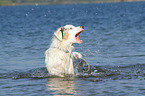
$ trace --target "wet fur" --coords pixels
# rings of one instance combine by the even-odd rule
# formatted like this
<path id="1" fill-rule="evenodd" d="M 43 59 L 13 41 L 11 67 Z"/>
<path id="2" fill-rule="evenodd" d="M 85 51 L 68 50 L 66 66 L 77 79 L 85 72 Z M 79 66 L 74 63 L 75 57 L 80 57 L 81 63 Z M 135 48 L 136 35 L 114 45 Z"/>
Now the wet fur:
<path id="1" fill-rule="evenodd" d="M 72 44 L 74 44 L 70 41 L 73 40 L 70 38 L 72 38 L 69 33 L 69 29 L 64 36 L 65 37 L 61 37 L 59 36 L 63 36 L 63 35 L 56 31 L 54 34 L 52 41 L 52 42 L 49 49 L 46 50 L 45 55 L 45 61 L 47 69 L 50 75 L 56 75 L 61 77 L 65 77 L 64 76 L 69 74 L 70 75 L 74 75 L 75 73 L 74 74 L 73 60 L 74 56 L 76 58 L 82 58 L 82 55 L 80 53 L 76 52 L 72 52 L 73 48 L 74 48 Z M 58 31 L 60 30 L 62 28 L 59 28 Z M 76 28 L 75 26 L 74 28 Z"/>

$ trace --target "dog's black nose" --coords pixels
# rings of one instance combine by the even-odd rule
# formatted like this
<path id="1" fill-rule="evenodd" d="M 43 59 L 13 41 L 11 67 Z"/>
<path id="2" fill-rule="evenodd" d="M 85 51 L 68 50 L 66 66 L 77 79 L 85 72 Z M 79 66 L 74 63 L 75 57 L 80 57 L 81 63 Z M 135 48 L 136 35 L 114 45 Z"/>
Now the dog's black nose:
<path id="1" fill-rule="evenodd" d="M 80 28 L 84 29 L 84 26 L 80 26 Z"/>

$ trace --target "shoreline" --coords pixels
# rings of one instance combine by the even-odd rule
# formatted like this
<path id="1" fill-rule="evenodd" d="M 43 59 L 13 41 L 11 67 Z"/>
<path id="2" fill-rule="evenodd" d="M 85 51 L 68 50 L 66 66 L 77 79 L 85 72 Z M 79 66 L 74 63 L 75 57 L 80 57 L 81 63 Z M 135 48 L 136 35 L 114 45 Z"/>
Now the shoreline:
<path id="1" fill-rule="evenodd" d="M 111 0 L 105 1 L 107 0 L 103 1 L 96 1 L 98 0 L 94 1 L 96 0 L 92 1 L 87 1 L 83 0 L 85 1 L 76 1 L 78 2 L 74 1 L 65 1 L 59 2 L 61 1 L 53 2 L 33 2 L 29 3 L 31 2 L 23 3 L 14 3 L 10 1 L 6 2 L 7 1 L 3 2 L 0 2 L 0 6 L 18 6 L 33 5 L 37 6 L 40 5 L 51 5 L 66 4 L 84 4 L 95 3 L 93 4 L 98 3 L 112 3 L 127 2 L 143 2 L 143 0 L 114 0 L 116 1 Z"/>

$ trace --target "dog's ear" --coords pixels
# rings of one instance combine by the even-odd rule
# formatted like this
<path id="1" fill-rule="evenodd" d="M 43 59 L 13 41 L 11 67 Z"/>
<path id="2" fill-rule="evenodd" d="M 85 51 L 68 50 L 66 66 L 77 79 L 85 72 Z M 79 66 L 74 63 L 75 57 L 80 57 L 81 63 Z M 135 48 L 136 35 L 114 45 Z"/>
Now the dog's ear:
<path id="1" fill-rule="evenodd" d="M 59 40 L 62 40 L 63 39 L 64 31 L 64 27 L 62 27 L 58 29 L 54 34 Z"/>

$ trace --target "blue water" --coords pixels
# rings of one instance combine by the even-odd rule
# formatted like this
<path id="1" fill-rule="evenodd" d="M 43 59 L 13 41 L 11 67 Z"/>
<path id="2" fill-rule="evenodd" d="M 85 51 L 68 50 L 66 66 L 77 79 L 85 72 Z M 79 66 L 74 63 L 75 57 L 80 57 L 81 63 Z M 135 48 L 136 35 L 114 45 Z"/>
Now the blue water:
<path id="1" fill-rule="evenodd" d="M 43 96 L 60 95 L 89 96 L 145 96 L 145 2 L 133 2 L 131 3 L 111 3 L 89 4 L 56 5 L 34 6 L 0 6 L 0 96 Z M 82 40 L 83 40 L 83 44 L 75 44 L 75 50 L 81 53 L 84 57 L 91 67 L 90 71 L 86 73 L 81 73 L 74 78 L 66 78 L 50 77 L 45 67 L 44 60 L 44 54 L 45 50 L 49 47 L 53 33 L 57 28 L 67 24 L 71 24 L 77 26 L 83 25 L 85 27 L 85 31 L 79 35 Z"/>

